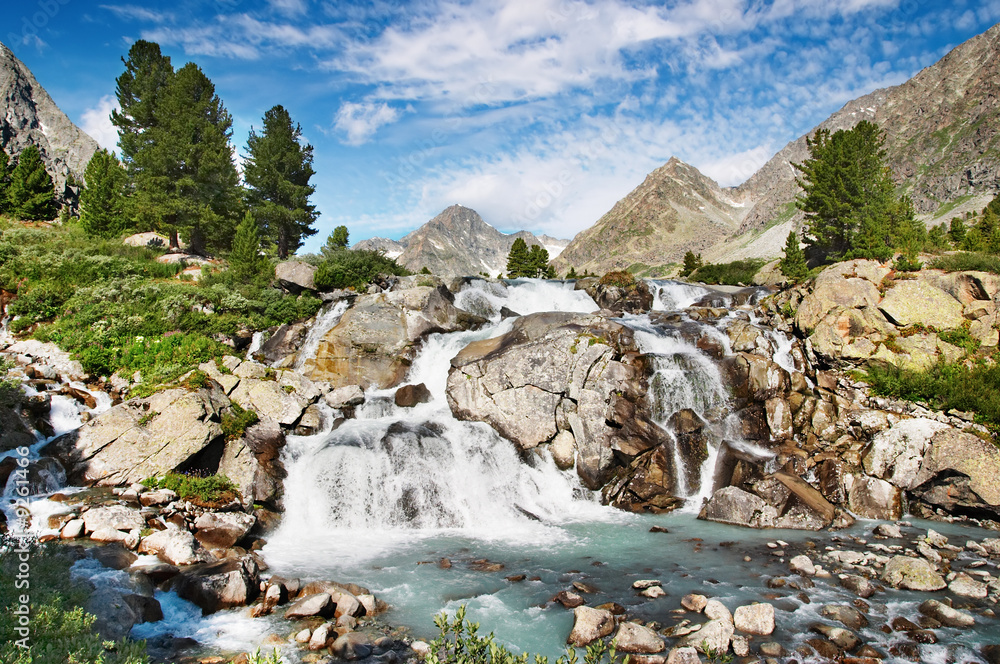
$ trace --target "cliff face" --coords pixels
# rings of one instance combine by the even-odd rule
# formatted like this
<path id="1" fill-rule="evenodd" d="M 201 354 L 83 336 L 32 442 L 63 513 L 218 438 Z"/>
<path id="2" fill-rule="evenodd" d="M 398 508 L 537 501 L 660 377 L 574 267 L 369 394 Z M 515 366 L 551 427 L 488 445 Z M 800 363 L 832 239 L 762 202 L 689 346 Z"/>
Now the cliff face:
<path id="1" fill-rule="evenodd" d="M 887 160 L 899 188 L 912 197 L 918 214 L 931 221 L 958 206 L 981 207 L 1000 190 L 1000 24 L 961 45 L 902 85 L 880 89 L 850 102 L 807 134 L 811 136 L 817 129 L 849 129 L 862 120 L 872 120 L 886 131 Z M 750 256 L 777 257 L 789 229 L 799 227 L 802 217 L 793 204 L 800 191 L 793 165 L 809 158 L 805 135 L 788 144 L 739 187 L 721 189 L 696 170 L 674 159 L 656 171 L 593 226 L 577 236 L 558 260 L 560 269 L 572 266 L 599 272 L 641 263 L 655 266 L 677 261 L 689 249 L 704 252 L 714 263 Z"/>
<path id="2" fill-rule="evenodd" d="M 63 201 L 75 201 L 77 188 L 66 184 L 70 177 L 81 183 L 87 163 L 99 147 L 95 140 L 80 129 L 62 112 L 24 64 L 4 45 L 0 43 L 0 102 L 2 109 L 0 116 L 0 145 L 13 158 L 29 145 L 37 145 L 47 170 L 53 179 L 57 198 Z"/>
<path id="3" fill-rule="evenodd" d="M 549 251 L 550 257 L 561 251 L 569 242 L 545 236 L 537 237 L 526 231 L 506 235 L 484 221 L 476 211 L 459 205 L 453 205 L 397 242 L 383 238 L 374 238 L 357 243 L 356 248 L 381 250 L 407 268 L 416 271 L 426 267 L 435 274 L 445 276 L 470 276 L 482 273 L 494 276 L 506 269 L 507 256 L 515 239 L 522 238 L 529 245 L 541 245 Z"/>

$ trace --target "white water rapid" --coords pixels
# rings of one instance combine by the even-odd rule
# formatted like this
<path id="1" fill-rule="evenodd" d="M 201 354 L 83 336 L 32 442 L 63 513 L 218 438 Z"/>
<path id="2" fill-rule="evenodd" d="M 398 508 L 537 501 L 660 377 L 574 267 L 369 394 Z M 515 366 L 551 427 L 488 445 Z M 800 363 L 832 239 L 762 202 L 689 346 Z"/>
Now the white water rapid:
<path id="1" fill-rule="evenodd" d="M 300 370 L 308 359 L 314 358 L 320 343 L 327 332 L 336 325 L 350 304 L 348 300 L 344 299 L 331 304 L 324 305 L 323 309 L 318 314 L 315 321 L 310 328 L 304 341 L 298 352 L 293 369 Z"/>

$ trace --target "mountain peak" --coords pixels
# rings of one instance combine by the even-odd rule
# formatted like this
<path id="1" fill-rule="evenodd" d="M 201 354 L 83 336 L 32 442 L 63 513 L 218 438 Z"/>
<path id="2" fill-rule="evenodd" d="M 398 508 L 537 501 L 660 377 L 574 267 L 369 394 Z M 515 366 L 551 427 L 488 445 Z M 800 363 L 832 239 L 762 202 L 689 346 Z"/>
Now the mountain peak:
<path id="1" fill-rule="evenodd" d="M 53 179 L 57 198 L 64 201 L 73 201 L 78 193 L 68 183 L 70 176 L 81 183 L 87 163 L 100 146 L 93 139 L 77 127 L 58 107 L 29 70 L 8 47 L 0 43 L 0 97 L 5 107 L 0 119 L 0 144 L 10 156 L 15 156 L 29 145 L 37 145 L 47 170 Z"/>

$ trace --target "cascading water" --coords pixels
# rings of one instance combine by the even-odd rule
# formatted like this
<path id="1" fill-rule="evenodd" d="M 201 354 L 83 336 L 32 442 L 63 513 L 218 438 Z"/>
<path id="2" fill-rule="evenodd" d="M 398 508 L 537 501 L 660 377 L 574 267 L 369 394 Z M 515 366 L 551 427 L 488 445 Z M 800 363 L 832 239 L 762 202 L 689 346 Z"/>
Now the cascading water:
<path id="1" fill-rule="evenodd" d="M 498 322 L 479 331 L 431 335 L 411 368 L 407 383 L 425 383 L 432 395 L 431 401 L 411 409 L 396 407 L 391 401 L 392 390 L 371 390 L 354 418 L 333 431 L 316 436 L 290 439 L 287 447 L 286 518 L 268 546 L 269 554 L 290 562 L 333 550 L 349 556 L 342 546 L 369 556 L 389 544 L 451 532 L 479 539 L 561 537 L 555 525 L 576 519 L 605 518 L 609 512 L 581 487 L 575 474 L 559 471 L 550 459 L 535 454 L 525 464 L 512 445 L 486 424 L 456 421 L 446 403 L 445 388 L 451 359 L 469 342 L 497 335 L 509 329 L 510 322 Z M 598 309 L 588 295 L 559 283 L 525 280 L 504 284 L 475 280 L 457 295 L 457 304 L 499 321 L 502 306 L 523 311 L 592 311 Z M 304 541 L 316 542 L 314 550 L 302 545 Z M 304 348 L 299 360 L 309 360 Z"/>
<path id="2" fill-rule="evenodd" d="M 351 303 L 345 299 L 325 306 L 318 314 L 299 350 L 294 365 L 294 369 L 299 370 L 303 367 L 307 359 L 314 358 L 320 343 L 325 335 L 336 325 Z"/>
<path id="3" fill-rule="evenodd" d="M 672 280 L 649 280 L 645 281 L 653 295 L 653 311 L 673 311 L 682 309 L 690 306 L 703 297 L 712 292 L 708 289 L 700 286 Z"/>

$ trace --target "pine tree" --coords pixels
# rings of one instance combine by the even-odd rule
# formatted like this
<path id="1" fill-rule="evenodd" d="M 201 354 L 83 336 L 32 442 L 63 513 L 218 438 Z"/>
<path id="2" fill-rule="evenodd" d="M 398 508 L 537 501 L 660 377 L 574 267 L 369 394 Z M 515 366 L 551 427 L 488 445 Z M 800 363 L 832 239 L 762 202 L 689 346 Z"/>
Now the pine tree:
<path id="1" fill-rule="evenodd" d="M 335 228 L 328 237 L 324 247 L 321 248 L 321 252 L 325 255 L 329 255 L 338 251 L 346 249 L 349 243 L 349 232 L 346 226 L 342 225 Z"/>
<path id="2" fill-rule="evenodd" d="M 703 262 L 700 253 L 696 255 L 693 251 L 689 250 L 685 254 L 683 261 L 683 267 L 679 274 L 682 277 L 686 277 L 690 275 L 699 268 L 703 266 Z"/>
<path id="3" fill-rule="evenodd" d="M 507 274 L 508 278 L 517 278 L 531 276 L 531 262 L 530 253 L 527 245 L 523 238 L 518 237 L 514 241 L 508 254 L 507 269 Z"/>
<path id="4" fill-rule="evenodd" d="M 912 241 L 915 228 L 911 223 L 913 215 L 912 205 L 896 196 L 889 169 L 885 165 L 884 133 L 873 123 L 864 120 L 850 130 L 840 130 L 832 134 L 823 128 L 806 141 L 811 155 L 804 163 L 794 165 L 803 175 L 797 182 L 805 193 L 796 202 L 798 207 L 806 213 L 805 235 L 810 247 L 825 259 L 837 260 L 848 257 L 886 259 L 900 243 Z"/>
<path id="5" fill-rule="evenodd" d="M 215 91 L 214 85 L 196 65 L 189 63 L 176 72 L 154 42 L 138 41 L 130 50 L 125 72 L 119 78 L 117 92 L 121 111 L 113 113 L 112 121 L 119 128 L 121 153 L 133 187 L 129 212 L 131 217 L 169 233 L 172 247 L 178 247 L 180 233 L 187 235 L 192 252 L 199 253 L 208 247 L 227 248 L 232 240 L 239 202 L 238 175 L 235 168 L 230 142 L 232 119 Z"/>
<path id="6" fill-rule="evenodd" d="M 578 278 L 575 268 L 571 266 L 565 277 L 568 280 L 573 280 Z"/>
<path id="7" fill-rule="evenodd" d="M 952 218 L 949 225 L 948 236 L 953 245 L 957 247 L 960 247 L 964 240 L 967 230 L 963 219 L 957 216 Z"/>
<path id="8" fill-rule="evenodd" d="M 531 245 L 528 255 L 529 263 L 527 269 L 528 274 L 524 275 L 534 278 L 544 277 L 549 278 L 550 271 L 548 264 L 549 258 L 547 250 L 543 247 L 539 245 Z"/>
<path id="9" fill-rule="evenodd" d="M 248 205 L 261 225 L 265 239 L 276 246 L 279 258 L 285 258 L 301 247 L 303 239 L 317 233 L 312 226 L 318 216 L 314 205 L 308 202 L 315 189 L 309 182 L 314 172 L 312 167 L 313 149 L 311 145 L 301 143 L 302 136 L 300 126 L 293 123 L 287 111 L 277 104 L 264 114 L 262 134 L 258 135 L 252 128 L 247 143 L 247 151 L 244 169 Z"/>
<path id="10" fill-rule="evenodd" d="M 14 216 L 24 220 L 52 220 L 59 210 L 55 200 L 52 177 L 46 172 L 38 147 L 29 144 L 19 155 L 16 166 L 12 173 L 8 191 L 9 209 Z"/>
<path id="11" fill-rule="evenodd" d="M 9 156 L 4 149 L 0 146 L 0 214 L 6 214 L 9 210 L 8 194 L 11 172 Z"/>
<path id="12" fill-rule="evenodd" d="M 252 283 L 260 281 L 264 278 L 268 280 L 273 276 L 270 262 L 261 252 L 261 240 L 258 223 L 249 211 L 244 216 L 242 222 L 237 226 L 232 243 L 232 249 L 229 255 L 229 271 L 235 281 L 241 283 Z"/>
<path id="13" fill-rule="evenodd" d="M 85 173 L 85 186 L 80 195 L 80 224 L 89 235 L 111 238 L 117 237 L 125 231 L 128 225 L 125 209 L 128 177 L 124 169 L 115 156 L 102 148 L 94 154 L 87 166 Z"/>
<path id="14" fill-rule="evenodd" d="M 784 251 L 784 255 L 779 264 L 779 269 L 783 275 L 794 282 L 798 282 L 804 278 L 808 272 L 808 269 L 804 252 L 800 246 L 798 236 L 793 230 L 788 234 Z"/>

